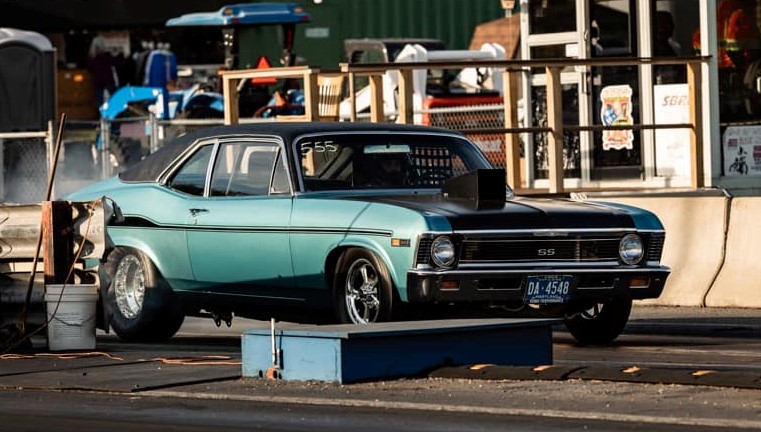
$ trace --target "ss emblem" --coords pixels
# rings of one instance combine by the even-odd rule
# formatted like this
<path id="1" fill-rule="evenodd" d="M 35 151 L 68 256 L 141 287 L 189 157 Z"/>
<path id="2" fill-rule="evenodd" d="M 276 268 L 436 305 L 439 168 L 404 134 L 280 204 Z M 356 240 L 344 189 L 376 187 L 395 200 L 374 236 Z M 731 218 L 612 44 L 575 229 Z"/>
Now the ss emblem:
<path id="1" fill-rule="evenodd" d="M 555 254 L 555 249 L 551 248 L 541 248 L 537 250 L 538 257 L 539 256 L 554 256 Z"/>

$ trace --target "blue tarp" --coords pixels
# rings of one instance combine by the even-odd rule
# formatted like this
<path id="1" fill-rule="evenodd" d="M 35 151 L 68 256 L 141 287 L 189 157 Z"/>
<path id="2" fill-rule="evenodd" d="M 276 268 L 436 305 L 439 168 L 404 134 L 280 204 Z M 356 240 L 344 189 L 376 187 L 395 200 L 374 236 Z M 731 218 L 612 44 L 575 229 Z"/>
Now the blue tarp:
<path id="1" fill-rule="evenodd" d="M 299 5 L 288 3 L 249 3 L 247 4 L 235 4 L 223 7 L 219 11 L 211 12 L 185 14 L 167 21 L 165 26 L 223 26 L 269 24 L 302 23 L 311 21 L 311 17 Z"/>

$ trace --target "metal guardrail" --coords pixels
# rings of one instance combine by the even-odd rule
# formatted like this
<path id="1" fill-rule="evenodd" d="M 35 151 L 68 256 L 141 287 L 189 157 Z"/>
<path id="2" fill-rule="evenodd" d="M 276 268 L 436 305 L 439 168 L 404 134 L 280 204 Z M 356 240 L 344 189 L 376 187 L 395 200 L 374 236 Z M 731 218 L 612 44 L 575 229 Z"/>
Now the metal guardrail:
<path id="1" fill-rule="evenodd" d="M 0 274 L 31 272 L 35 254 L 39 253 L 37 258 L 44 258 L 45 250 L 37 251 L 37 239 L 42 234 L 51 236 L 55 234 L 43 231 L 59 224 L 54 220 L 45 220 L 55 217 L 45 210 L 45 203 L 24 205 L 8 204 L 0 205 Z M 65 231 L 72 234 L 73 249 L 69 252 L 83 261 L 89 259 L 100 259 L 105 252 L 107 232 L 106 223 L 114 214 L 114 207 L 104 199 L 88 202 L 71 202 L 66 205 L 70 213 L 67 218 L 72 220 Z M 44 266 L 38 269 L 44 271 Z"/>

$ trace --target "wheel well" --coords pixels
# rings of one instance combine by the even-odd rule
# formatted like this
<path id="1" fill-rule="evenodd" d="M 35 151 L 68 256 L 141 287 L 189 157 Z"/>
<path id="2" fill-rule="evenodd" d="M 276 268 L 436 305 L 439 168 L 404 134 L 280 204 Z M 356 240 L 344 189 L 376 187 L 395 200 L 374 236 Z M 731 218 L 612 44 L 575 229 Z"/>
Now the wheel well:
<path id="1" fill-rule="evenodd" d="M 326 259 L 325 264 L 324 272 L 326 280 L 327 286 L 330 289 L 332 289 L 334 283 L 335 273 L 337 266 L 338 261 L 343 253 L 352 247 L 347 246 L 343 246 L 332 250 L 328 255 Z"/>
<path id="2" fill-rule="evenodd" d="M 376 257 L 376 258 L 382 265 L 382 269 L 387 279 L 391 285 L 394 301 L 401 301 L 399 293 L 393 278 L 391 275 L 391 271 L 386 263 L 374 250 L 361 246 L 341 246 L 331 251 L 326 258 L 324 271 L 326 280 L 327 287 L 332 290 L 334 284 L 335 274 L 339 259 L 346 250 L 353 249 L 362 249 L 367 251 Z"/>

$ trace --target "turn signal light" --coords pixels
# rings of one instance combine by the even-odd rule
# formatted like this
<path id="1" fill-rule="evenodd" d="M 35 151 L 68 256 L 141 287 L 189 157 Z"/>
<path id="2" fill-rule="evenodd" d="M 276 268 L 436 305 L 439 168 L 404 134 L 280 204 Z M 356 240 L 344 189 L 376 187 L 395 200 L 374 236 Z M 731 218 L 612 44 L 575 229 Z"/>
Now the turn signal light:
<path id="1" fill-rule="evenodd" d="M 645 277 L 635 277 L 637 278 L 632 278 L 630 281 L 630 288 L 645 288 L 649 286 L 649 282 L 650 282 L 649 278 Z"/>
<path id="2" fill-rule="evenodd" d="M 443 290 L 459 290 L 460 285 L 459 281 L 453 280 L 443 280 L 441 284 L 440 289 Z"/>

